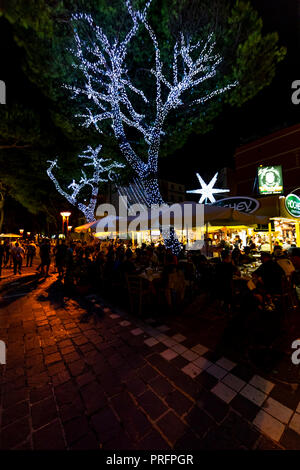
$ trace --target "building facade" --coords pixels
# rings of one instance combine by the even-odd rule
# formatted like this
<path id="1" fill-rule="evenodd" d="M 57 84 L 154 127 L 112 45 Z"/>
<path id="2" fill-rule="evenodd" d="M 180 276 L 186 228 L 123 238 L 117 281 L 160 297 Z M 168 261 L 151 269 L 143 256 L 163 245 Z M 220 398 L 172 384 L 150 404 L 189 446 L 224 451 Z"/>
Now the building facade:
<path id="1" fill-rule="evenodd" d="M 300 124 L 297 125 L 280 130 L 262 138 L 237 148 L 234 158 L 235 162 L 235 167 L 234 176 L 235 182 L 231 188 L 231 195 L 257 195 L 258 190 L 257 179 L 258 166 L 275 166 L 282 165 L 283 187 L 283 194 L 288 194 L 296 188 L 300 186 Z"/>

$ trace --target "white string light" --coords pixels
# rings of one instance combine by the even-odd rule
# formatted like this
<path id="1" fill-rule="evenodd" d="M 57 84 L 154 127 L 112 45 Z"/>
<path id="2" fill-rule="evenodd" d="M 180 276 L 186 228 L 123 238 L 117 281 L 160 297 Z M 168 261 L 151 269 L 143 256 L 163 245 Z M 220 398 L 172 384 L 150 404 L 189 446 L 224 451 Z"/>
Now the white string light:
<path id="1" fill-rule="evenodd" d="M 204 200 L 206 204 L 207 202 L 208 198 L 212 204 L 216 201 L 214 195 L 215 194 L 223 193 L 225 192 L 229 192 L 229 189 L 224 189 L 214 188 L 214 186 L 217 180 L 218 174 L 217 172 L 208 184 L 207 185 L 201 177 L 197 172 L 196 175 L 200 183 L 201 187 L 201 189 L 191 190 L 185 191 L 188 193 L 201 194 L 200 198 L 199 203 L 202 203 Z"/>
<path id="2" fill-rule="evenodd" d="M 58 192 L 66 198 L 69 203 L 79 208 L 83 213 L 87 222 L 91 222 L 95 220 L 95 210 L 99 188 L 99 184 L 113 179 L 114 173 L 113 169 L 122 168 L 126 166 L 121 163 L 98 157 L 102 147 L 100 144 L 98 147 L 94 149 L 90 146 L 84 151 L 82 155 L 78 155 L 78 158 L 82 158 L 86 160 L 83 166 L 86 167 L 90 166 L 93 167 L 93 175 L 90 177 L 87 176 L 84 170 L 81 170 L 82 174 L 78 183 L 74 179 L 70 185 L 66 188 L 72 191 L 68 192 L 63 190 L 52 171 L 54 168 L 58 168 L 57 159 L 53 161 L 47 161 L 51 164 L 47 170 L 47 174 L 54 183 Z M 91 191 L 90 199 L 88 204 L 84 204 L 78 200 L 80 194 L 86 186 L 89 186 Z"/>
<path id="3" fill-rule="evenodd" d="M 106 120 L 111 121 L 113 131 L 123 155 L 144 186 L 149 205 L 163 203 L 158 184 L 158 158 L 164 123 L 170 112 L 183 105 L 188 91 L 191 92 L 202 83 L 216 76 L 218 66 L 222 61 L 222 57 L 214 51 L 216 44 L 213 33 L 209 34 L 206 41 L 192 44 L 182 34 L 180 40 L 174 46 L 171 77 L 169 77 L 163 72 L 164 68 L 156 35 L 147 21 L 147 13 L 152 0 L 147 1 L 144 9 L 140 11 L 134 10 L 131 0 L 124 0 L 133 24 L 122 41 L 118 36 L 110 40 L 94 21 L 91 15 L 81 13 L 73 15 L 75 46 L 73 52 L 76 60 L 73 66 L 81 72 L 84 78 L 82 86 L 65 86 L 72 92 L 74 99 L 79 95 L 84 95 L 90 103 L 96 107 L 97 113 L 93 112 L 90 105 L 86 107 L 87 113 L 77 115 L 84 120 L 82 125 L 86 127 L 94 126 L 101 133 L 100 123 Z M 128 92 L 133 93 L 150 109 L 152 102 L 144 93 L 132 83 L 127 71 L 126 60 L 129 44 L 136 35 L 140 26 L 144 26 L 153 44 L 155 52 L 155 66 L 151 71 L 156 81 L 156 105 L 154 119 L 148 119 L 153 113 L 142 114 L 137 111 L 133 105 Z M 148 156 L 146 161 L 139 157 L 133 148 L 126 134 L 126 127 L 134 128 L 139 131 L 148 147 Z M 199 99 L 192 101 L 191 105 L 202 104 L 216 96 L 222 94 L 238 84 L 236 81 L 211 92 Z M 88 24 L 95 38 L 93 42 L 86 36 L 81 38 L 76 25 L 84 22 Z M 178 248 L 179 244 L 174 238 L 171 245 Z"/>

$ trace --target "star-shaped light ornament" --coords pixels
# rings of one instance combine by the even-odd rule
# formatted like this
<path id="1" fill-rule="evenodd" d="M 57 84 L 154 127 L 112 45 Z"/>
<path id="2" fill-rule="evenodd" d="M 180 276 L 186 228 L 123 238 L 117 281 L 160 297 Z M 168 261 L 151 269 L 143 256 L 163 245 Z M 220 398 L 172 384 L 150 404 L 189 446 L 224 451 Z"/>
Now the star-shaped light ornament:
<path id="1" fill-rule="evenodd" d="M 229 189 L 224 189 L 214 188 L 214 186 L 217 180 L 218 175 L 218 171 L 207 185 L 201 177 L 197 172 L 196 174 L 201 186 L 201 188 L 200 189 L 185 191 L 188 193 L 201 194 L 200 198 L 199 203 L 205 202 L 206 204 L 209 200 L 211 204 L 212 203 L 216 202 L 216 200 L 214 196 L 214 194 L 224 193 L 225 192 L 229 192 Z"/>

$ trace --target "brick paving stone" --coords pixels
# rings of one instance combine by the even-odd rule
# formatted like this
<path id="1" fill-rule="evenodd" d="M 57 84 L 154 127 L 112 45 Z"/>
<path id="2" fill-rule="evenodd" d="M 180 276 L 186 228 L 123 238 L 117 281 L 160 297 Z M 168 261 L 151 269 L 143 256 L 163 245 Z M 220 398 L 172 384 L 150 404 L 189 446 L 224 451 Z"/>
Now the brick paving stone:
<path id="1" fill-rule="evenodd" d="M 168 361 L 169 361 L 177 357 L 178 355 L 178 353 L 177 353 L 171 349 L 166 349 L 165 351 L 161 352 L 161 357 L 162 357 Z"/>
<path id="2" fill-rule="evenodd" d="M 45 357 L 45 364 L 52 364 L 58 362 L 59 362 L 63 359 L 62 358 L 60 353 L 52 353 L 54 354 L 50 354 Z"/>
<path id="3" fill-rule="evenodd" d="M 227 373 L 227 371 L 221 367 L 218 366 L 214 364 L 213 365 L 209 367 L 206 369 L 207 373 L 211 374 L 212 375 L 218 379 L 221 380 Z"/>
<path id="4" fill-rule="evenodd" d="M 69 381 L 65 383 L 56 387 L 55 388 L 55 394 L 58 404 L 63 404 L 72 403 L 78 393 L 77 389 L 73 384 L 71 381 Z"/>
<path id="5" fill-rule="evenodd" d="M 136 443 L 130 438 L 124 429 L 120 433 L 113 438 L 102 445 L 101 443 L 101 447 L 102 449 L 108 451 L 106 450 L 114 451 L 117 449 L 121 451 L 124 450 L 128 451 L 129 450 L 136 450 L 138 447 Z"/>
<path id="6" fill-rule="evenodd" d="M 29 392 L 28 388 L 21 388 L 23 389 L 12 391 L 8 391 L 4 394 L 3 403 L 3 408 L 6 408 L 25 400 L 29 398 Z"/>
<path id="7" fill-rule="evenodd" d="M 258 412 L 260 408 L 252 402 L 250 401 L 246 398 L 239 394 L 231 401 L 230 406 L 233 408 L 243 416 L 250 421 L 254 419 Z"/>
<path id="8" fill-rule="evenodd" d="M 177 343 L 181 343 L 186 340 L 186 337 L 182 335 L 179 333 L 175 334 L 177 335 L 172 336 L 172 340 L 173 338 L 176 342 L 177 340 Z"/>
<path id="9" fill-rule="evenodd" d="M 149 338 L 144 341 L 144 342 L 147 346 L 152 347 L 160 343 L 154 338 L 152 337 Z"/>
<path id="10" fill-rule="evenodd" d="M 27 439 L 29 435 L 30 431 L 29 418 L 24 418 L 17 421 L 12 424 L 1 429 L 0 440 L 1 444 L 0 445 L 1 450 L 10 450 Z"/>
<path id="11" fill-rule="evenodd" d="M 189 377 L 181 371 L 178 371 L 176 375 L 171 377 L 174 382 L 175 382 L 177 387 L 179 388 L 188 395 L 194 398 L 197 396 L 200 389 L 200 387 L 197 382 Z"/>
<path id="12" fill-rule="evenodd" d="M 194 361 L 199 358 L 199 355 L 193 351 L 188 349 L 188 350 L 182 353 L 182 357 L 188 360 L 189 361 Z"/>
<path id="13" fill-rule="evenodd" d="M 174 446 L 177 440 L 179 440 L 185 433 L 187 428 L 185 424 L 171 411 L 169 411 L 158 420 L 157 424 L 170 443 Z"/>
<path id="14" fill-rule="evenodd" d="M 287 428 L 282 435 L 280 440 L 280 444 L 284 446 L 287 450 L 300 450 L 300 435 L 293 430 L 288 428 Z"/>
<path id="15" fill-rule="evenodd" d="M 180 354 L 185 353 L 183 352 L 187 351 L 187 348 L 181 344 L 177 344 L 177 342 L 175 345 L 171 346 L 171 349 L 177 353 Z"/>
<path id="16" fill-rule="evenodd" d="M 73 400 L 72 404 L 65 404 L 60 406 L 59 409 L 61 419 L 63 423 L 64 423 L 70 420 L 83 415 L 85 411 L 85 410 L 84 406 L 80 397 L 78 396 Z"/>
<path id="17" fill-rule="evenodd" d="M 229 405 L 212 393 L 205 390 L 202 390 L 199 395 L 197 402 L 197 405 L 204 410 L 218 422 L 221 422 L 227 414 L 229 410 Z"/>
<path id="18" fill-rule="evenodd" d="M 101 374 L 97 377 L 100 382 L 103 389 L 108 396 L 111 397 L 119 393 L 124 389 L 124 385 L 116 374 L 112 375 L 110 370 L 110 372 L 108 373 L 103 373 Z"/>
<path id="19" fill-rule="evenodd" d="M 17 420 L 29 415 L 29 404 L 26 400 L 22 402 L 5 409 L 3 412 L 1 425 L 4 427 L 12 423 Z"/>
<path id="20" fill-rule="evenodd" d="M 89 383 L 95 381 L 95 375 L 91 372 L 89 371 L 77 376 L 76 378 L 76 382 L 78 386 L 80 388 Z"/>
<path id="21" fill-rule="evenodd" d="M 193 378 L 197 377 L 202 371 L 201 369 L 194 364 L 192 363 L 190 363 L 188 364 L 182 368 L 182 371 L 190 377 Z"/>
<path id="22" fill-rule="evenodd" d="M 81 392 L 82 398 L 88 414 L 91 414 L 105 407 L 107 403 L 106 397 L 102 388 L 98 382 L 94 381 L 82 387 Z"/>
<path id="23" fill-rule="evenodd" d="M 183 451 L 188 452 L 198 450 L 200 450 L 202 446 L 201 445 L 201 440 L 197 437 L 195 433 L 194 433 L 190 430 L 188 430 L 182 437 L 177 440 L 173 448 L 177 451 Z"/>
<path id="24" fill-rule="evenodd" d="M 151 387 L 159 396 L 164 397 L 166 396 L 174 390 L 173 386 L 166 379 L 161 376 L 157 376 L 153 381 L 152 380 L 150 385 Z"/>
<path id="25" fill-rule="evenodd" d="M 263 406 L 262 405 L 267 397 L 268 396 L 259 390 L 248 384 L 240 391 L 240 394 L 254 403 L 259 406 Z"/>
<path id="26" fill-rule="evenodd" d="M 49 423 L 57 418 L 57 410 L 55 402 L 53 398 L 49 398 L 32 405 L 31 409 L 32 423 L 34 429 L 37 429 Z"/>
<path id="27" fill-rule="evenodd" d="M 287 424 L 291 417 L 294 411 L 290 409 L 279 402 L 270 397 L 266 400 L 266 401 L 263 406 L 263 409 L 268 413 L 283 423 Z"/>
<path id="28" fill-rule="evenodd" d="M 230 371 L 230 372 L 239 378 L 245 381 L 245 382 L 249 382 L 253 376 L 254 374 L 252 370 L 248 367 L 243 364 L 240 364 Z"/>
<path id="29" fill-rule="evenodd" d="M 35 450 L 58 450 L 65 449 L 65 442 L 63 436 L 62 429 L 58 421 L 55 421 L 37 431 L 33 433 L 33 441 Z"/>
<path id="30" fill-rule="evenodd" d="M 144 382 L 148 383 L 150 382 L 158 376 L 158 374 L 156 370 L 151 367 L 150 365 L 146 365 L 140 369 L 138 373 L 138 374 L 142 379 Z"/>
<path id="31" fill-rule="evenodd" d="M 223 400 L 226 403 L 230 403 L 232 399 L 236 396 L 237 392 L 234 391 L 223 383 L 220 382 L 212 388 L 211 391 L 213 393 Z"/>
<path id="32" fill-rule="evenodd" d="M 145 415 L 141 410 L 134 408 L 131 413 L 130 418 L 126 421 L 125 428 L 126 426 L 126 431 L 130 438 L 134 441 L 139 441 L 143 437 L 149 432 L 153 429 L 151 424 Z"/>
<path id="33" fill-rule="evenodd" d="M 183 394 L 177 390 L 174 390 L 166 396 L 166 400 L 169 406 L 175 410 L 177 414 L 181 416 L 185 414 L 190 410 L 193 405 L 193 402 Z"/>
<path id="34" fill-rule="evenodd" d="M 200 344 L 198 344 L 191 348 L 193 352 L 195 352 L 201 356 L 206 353 L 208 352 L 208 348 Z"/>
<path id="35" fill-rule="evenodd" d="M 152 431 L 140 440 L 138 446 L 139 450 L 152 450 L 150 451 L 166 450 L 170 449 L 170 447 L 167 443 L 162 437 L 155 429 L 154 431 Z"/>
<path id="36" fill-rule="evenodd" d="M 220 427 L 216 427 L 210 430 L 203 440 L 202 444 L 206 450 L 211 450 L 209 451 L 218 450 L 236 450 L 239 446 L 239 442 L 230 436 L 227 435 L 222 425 Z"/>
<path id="37" fill-rule="evenodd" d="M 225 357 L 222 357 L 215 363 L 224 369 L 230 371 L 235 367 L 238 365 L 234 362 L 230 360 Z"/>
<path id="38" fill-rule="evenodd" d="M 294 410 L 297 406 L 299 401 L 299 395 L 300 389 L 299 384 L 296 388 L 290 384 L 276 384 L 272 390 L 271 391 L 269 396 L 273 398 L 288 407 Z M 300 411 L 300 406 L 299 408 L 299 413 Z"/>
<path id="39" fill-rule="evenodd" d="M 135 336 L 136 336 L 140 335 L 144 333 L 142 329 L 138 328 L 134 328 L 136 329 L 131 330 L 131 334 Z"/>
<path id="40" fill-rule="evenodd" d="M 97 435 L 98 441 L 103 444 L 111 439 L 115 436 L 121 432 L 121 426 L 119 421 L 116 417 L 112 410 L 108 407 L 107 407 L 95 414 L 91 418 L 91 424 Z"/>
<path id="41" fill-rule="evenodd" d="M 122 421 L 127 421 L 131 419 L 131 415 L 134 409 L 136 409 L 136 405 L 131 397 L 128 392 L 124 391 L 114 396 L 110 401 L 111 405 L 119 417 Z"/>
<path id="42" fill-rule="evenodd" d="M 215 423 L 213 419 L 204 411 L 196 406 L 195 405 L 186 417 L 185 420 L 197 434 L 199 437 L 203 437 L 208 431 L 211 427 L 215 426 Z"/>
<path id="43" fill-rule="evenodd" d="M 291 429 L 299 434 L 300 434 L 300 415 L 299 413 L 295 413 L 292 418 L 289 424 L 289 426 Z"/>
<path id="44" fill-rule="evenodd" d="M 70 374 L 66 371 L 64 371 L 52 377 L 52 382 L 54 386 L 60 385 L 65 383 L 69 381 L 71 377 L 70 378 Z"/>
<path id="45" fill-rule="evenodd" d="M 180 355 L 175 358 L 171 360 L 171 364 L 177 368 L 181 370 L 184 367 L 190 363 L 191 362 L 185 359 Z"/>
<path id="46" fill-rule="evenodd" d="M 137 377 L 134 377 L 132 378 L 126 382 L 126 386 L 127 388 L 133 395 L 138 396 L 147 391 L 147 386 L 142 380 Z"/>
<path id="47" fill-rule="evenodd" d="M 151 391 L 147 391 L 138 398 L 139 403 L 150 417 L 155 420 L 164 413 L 167 409 L 163 402 L 158 398 L 158 396 Z"/>
<path id="48" fill-rule="evenodd" d="M 258 440 L 260 435 L 256 428 L 252 425 L 245 419 L 241 417 L 235 412 L 230 412 L 222 424 L 222 428 L 227 436 L 231 436 L 249 449 L 253 448 Z"/>
<path id="49" fill-rule="evenodd" d="M 200 356 L 202 357 L 199 357 L 195 360 L 193 362 L 196 366 L 203 370 L 206 370 L 213 365 L 213 363 L 204 357 Z"/>
<path id="50" fill-rule="evenodd" d="M 76 377 L 80 375 L 85 371 L 86 367 L 86 365 L 84 361 L 83 360 L 80 360 L 73 362 L 68 365 L 70 372 L 73 377 Z"/>
<path id="51" fill-rule="evenodd" d="M 273 441 L 269 439 L 262 435 L 261 435 L 257 444 L 256 450 L 283 450 L 282 448 Z"/>
<path id="52" fill-rule="evenodd" d="M 285 428 L 283 424 L 279 421 L 268 414 L 264 411 L 260 410 L 256 417 L 253 421 L 253 424 L 257 427 L 265 434 L 272 439 L 276 441 L 279 441 L 283 433 Z"/>
<path id="53" fill-rule="evenodd" d="M 232 374 L 228 373 L 222 380 L 222 382 L 229 387 L 237 392 L 239 392 L 246 384 L 246 382 L 241 379 L 240 379 Z"/>
<path id="54" fill-rule="evenodd" d="M 218 383 L 218 379 L 209 374 L 204 370 L 201 374 L 196 377 L 195 381 L 205 389 L 210 390 Z"/>
<path id="55" fill-rule="evenodd" d="M 275 384 L 257 375 L 254 375 L 250 381 L 249 383 L 256 388 L 257 388 L 266 394 L 269 394 L 273 388 Z"/>
<path id="56" fill-rule="evenodd" d="M 156 329 L 161 332 L 165 332 L 169 330 L 171 330 L 169 329 L 171 328 L 166 325 L 161 325 L 160 327 L 159 325 Z"/>
<path id="57" fill-rule="evenodd" d="M 90 432 L 84 436 L 71 446 L 72 451 L 73 450 L 81 451 L 90 450 L 95 450 L 99 449 L 99 444 L 95 436 Z"/>
<path id="58" fill-rule="evenodd" d="M 63 361 L 61 361 L 57 363 L 48 367 L 48 372 L 49 376 L 53 377 L 54 376 L 61 373 L 66 372 L 66 370 L 67 370 Z"/>
<path id="59" fill-rule="evenodd" d="M 64 424 L 64 429 L 67 442 L 69 445 L 72 444 L 84 436 L 88 434 L 89 430 L 89 427 L 88 422 L 85 416 L 81 416 L 71 420 Z"/>

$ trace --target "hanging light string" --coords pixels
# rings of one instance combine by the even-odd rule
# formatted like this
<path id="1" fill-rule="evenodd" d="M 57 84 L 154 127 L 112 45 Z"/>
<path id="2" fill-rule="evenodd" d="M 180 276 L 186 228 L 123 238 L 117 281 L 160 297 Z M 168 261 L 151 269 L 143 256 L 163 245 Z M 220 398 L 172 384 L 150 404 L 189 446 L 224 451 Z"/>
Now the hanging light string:
<path id="1" fill-rule="evenodd" d="M 115 174 L 114 170 L 118 168 L 124 168 L 124 164 L 99 157 L 102 146 L 100 145 L 94 149 L 90 146 L 80 155 L 78 157 L 86 160 L 83 166 L 86 167 L 93 167 L 93 174 L 90 178 L 82 168 L 81 173 L 81 177 L 78 183 L 73 179 L 72 183 L 69 184 L 67 188 L 69 192 L 63 190 L 57 179 L 53 174 L 53 170 L 59 167 L 56 159 L 52 161 L 47 161 L 51 164 L 47 170 L 48 176 L 53 182 L 58 192 L 71 204 L 79 208 L 83 213 L 87 221 L 90 222 L 95 220 L 95 210 L 99 188 L 99 184 L 113 180 Z M 86 186 L 91 187 L 91 192 L 90 199 L 88 204 L 84 204 L 78 200 L 79 195 Z"/>
<path id="2" fill-rule="evenodd" d="M 72 51 L 76 59 L 73 66 L 81 71 L 84 78 L 82 86 L 65 85 L 71 91 L 73 99 L 82 94 L 97 108 L 96 114 L 90 105 L 86 105 L 86 113 L 76 115 L 82 119 L 82 125 L 86 127 L 94 126 L 98 132 L 102 134 L 101 125 L 102 121 L 109 121 L 123 156 L 141 181 L 146 192 L 149 204 L 159 204 L 163 202 L 158 185 L 158 160 L 161 138 L 165 121 L 170 113 L 184 104 L 186 92 L 191 92 L 204 82 L 215 77 L 219 66 L 223 59 L 216 51 L 216 43 L 214 34 L 210 33 L 205 41 L 199 41 L 193 45 L 182 33 L 180 39 L 174 44 L 171 79 L 163 73 L 164 66 L 156 36 L 147 19 L 147 14 L 152 0 L 148 0 L 143 10 L 134 10 L 131 0 L 124 1 L 132 21 L 131 27 L 122 41 L 118 36 L 110 40 L 89 14 L 80 13 L 72 15 L 75 43 L 75 47 Z M 152 42 L 155 53 L 155 67 L 151 71 L 156 79 L 155 117 L 149 121 L 149 116 L 136 110 L 129 96 L 129 92 L 138 96 L 149 110 L 152 104 L 143 91 L 133 84 L 126 66 L 126 59 L 129 46 L 141 26 L 144 26 Z M 148 147 L 148 157 L 146 162 L 136 154 L 126 134 L 126 127 L 138 129 Z M 224 93 L 239 84 L 236 80 L 216 89 L 198 99 L 193 100 L 190 105 L 201 105 L 216 96 Z M 90 42 L 86 37 L 82 38 L 77 27 L 86 22 L 95 36 L 94 41 Z"/>

